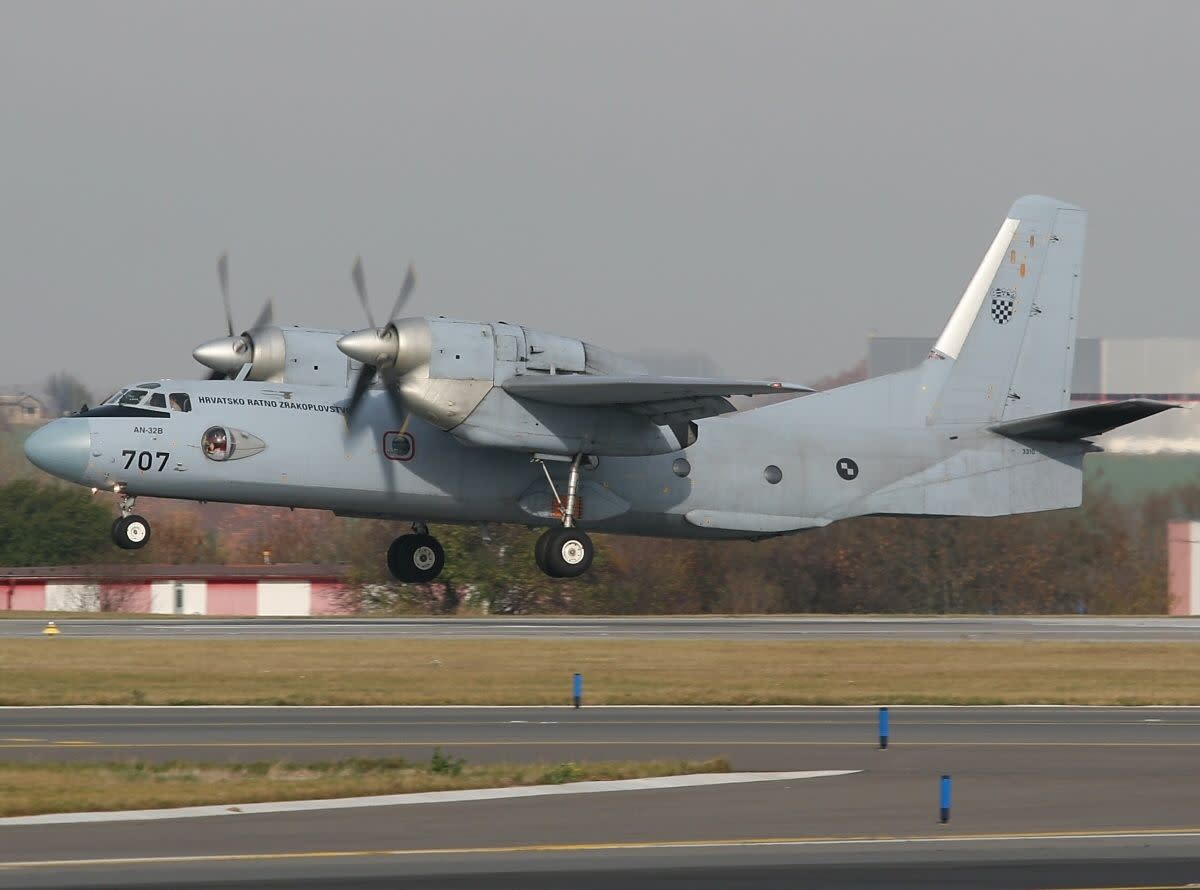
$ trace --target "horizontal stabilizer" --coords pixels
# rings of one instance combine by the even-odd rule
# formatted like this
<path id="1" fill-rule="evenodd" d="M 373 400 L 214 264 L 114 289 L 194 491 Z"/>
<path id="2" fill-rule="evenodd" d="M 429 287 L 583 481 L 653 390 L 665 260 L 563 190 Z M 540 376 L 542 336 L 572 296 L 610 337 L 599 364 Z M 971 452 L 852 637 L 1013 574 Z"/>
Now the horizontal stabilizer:
<path id="1" fill-rule="evenodd" d="M 1062 442 L 1077 440 L 1099 435 L 1119 427 L 1179 406 L 1150 399 L 1132 399 L 1124 401 L 1089 405 L 996 424 L 990 427 L 991 431 L 1010 438 Z"/>

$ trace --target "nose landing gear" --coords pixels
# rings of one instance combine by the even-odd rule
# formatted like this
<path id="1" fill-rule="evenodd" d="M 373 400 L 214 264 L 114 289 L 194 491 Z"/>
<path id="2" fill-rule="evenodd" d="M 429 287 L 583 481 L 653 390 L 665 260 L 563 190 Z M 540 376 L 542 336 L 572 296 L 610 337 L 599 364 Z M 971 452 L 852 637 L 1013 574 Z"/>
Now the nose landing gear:
<path id="1" fill-rule="evenodd" d="M 443 569 L 445 562 L 445 552 L 438 540 L 428 533 L 428 527 L 423 523 L 413 523 L 413 533 L 400 536 L 394 540 L 387 553 L 387 564 L 390 572 L 399 581 L 413 583 L 427 583 L 436 579 Z"/>
<path id="2" fill-rule="evenodd" d="M 128 550 L 134 550 L 142 548 L 149 542 L 151 534 L 150 523 L 145 518 L 132 513 L 137 498 L 122 494 L 120 500 L 120 509 L 121 515 L 113 524 L 111 533 L 113 542 L 120 548 Z"/>

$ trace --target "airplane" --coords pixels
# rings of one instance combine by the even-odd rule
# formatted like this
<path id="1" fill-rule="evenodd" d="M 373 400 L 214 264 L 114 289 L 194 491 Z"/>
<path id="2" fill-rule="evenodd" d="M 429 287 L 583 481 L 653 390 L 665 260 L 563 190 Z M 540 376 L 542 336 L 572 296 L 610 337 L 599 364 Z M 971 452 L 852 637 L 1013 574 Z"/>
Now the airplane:
<path id="1" fill-rule="evenodd" d="M 101 405 L 53 421 L 28 437 L 24 451 L 36 466 L 63 479 L 118 495 L 120 511 L 111 531 L 116 545 L 132 550 L 148 544 L 152 526 L 133 511 L 138 496 L 320 509 L 342 516 L 404 520 L 412 524 L 387 550 L 387 566 L 399 581 L 429 583 L 442 571 L 446 557 L 428 523 L 516 523 L 545 528 L 532 555 L 549 577 L 572 578 L 585 574 L 595 554 L 591 532 L 718 540 L 759 539 L 796 533 L 862 515 L 997 516 L 1080 506 L 1083 457 L 1099 448 L 1090 438 L 1176 406 L 1145 399 L 1070 408 L 1069 398 L 1087 214 L 1076 206 L 1040 195 L 1015 201 L 926 360 L 912 369 L 821 392 L 768 380 L 659 377 L 594 344 L 509 323 L 461 321 L 438 316 L 400 317 L 415 284 L 411 268 L 386 324 L 375 324 L 360 261 L 351 274 L 370 326 L 350 333 L 272 324 L 269 304 L 251 329 L 234 335 L 225 258 L 218 262 L 229 336 L 200 345 L 193 355 L 214 372 L 208 380 L 153 380 L 124 387 Z M 736 412 L 728 397 L 786 393 L 799 397 Z"/>

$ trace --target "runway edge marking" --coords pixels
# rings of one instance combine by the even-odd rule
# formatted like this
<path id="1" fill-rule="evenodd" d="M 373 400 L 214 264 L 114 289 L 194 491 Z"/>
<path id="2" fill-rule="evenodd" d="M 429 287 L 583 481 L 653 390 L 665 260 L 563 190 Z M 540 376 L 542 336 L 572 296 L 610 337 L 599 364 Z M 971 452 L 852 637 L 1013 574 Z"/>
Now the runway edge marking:
<path id="1" fill-rule="evenodd" d="M 853 775 L 862 770 L 812 770 L 808 771 L 716 773 L 517 787 L 493 788 L 294 801 L 239 803 L 145 810 L 109 811 L 49 814 L 0 818 L 0 827 L 136 821 L 264 814 L 320 810 L 465 802 L 532 797 L 598 793 L 665 790 L 762 782 L 800 780 Z"/>

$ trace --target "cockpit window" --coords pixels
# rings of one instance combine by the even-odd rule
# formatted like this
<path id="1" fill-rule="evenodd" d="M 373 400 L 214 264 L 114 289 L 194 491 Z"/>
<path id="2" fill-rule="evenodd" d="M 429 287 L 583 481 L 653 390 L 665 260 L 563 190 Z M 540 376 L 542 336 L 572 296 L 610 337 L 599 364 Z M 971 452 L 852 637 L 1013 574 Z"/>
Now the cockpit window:
<path id="1" fill-rule="evenodd" d="M 170 410 L 182 412 L 189 412 L 191 408 L 189 395 L 185 393 L 171 393 L 169 397 Z"/>
<path id="2" fill-rule="evenodd" d="M 127 391 L 126 389 L 120 389 L 107 398 L 102 404 L 107 405 L 116 404 L 118 401 Z"/>
<path id="3" fill-rule="evenodd" d="M 146 394 L 146 390 L 142 389 L 134 389 L 126 392 L 119 400 L 119 404 L 127 406 L 137 405 Z"/>
<path id="4" fill-rule="evenodd" d="M 166 396 L 162 393 L 153 393 L 147 402 L 147 406 L 151 408 L 166 409 Z"/>
<path id="5" fill-rule="evenodd" d="M 139 387 L 147 390 L 160 388 L 161 384 L 153 382 L 138 384 Z"/>

